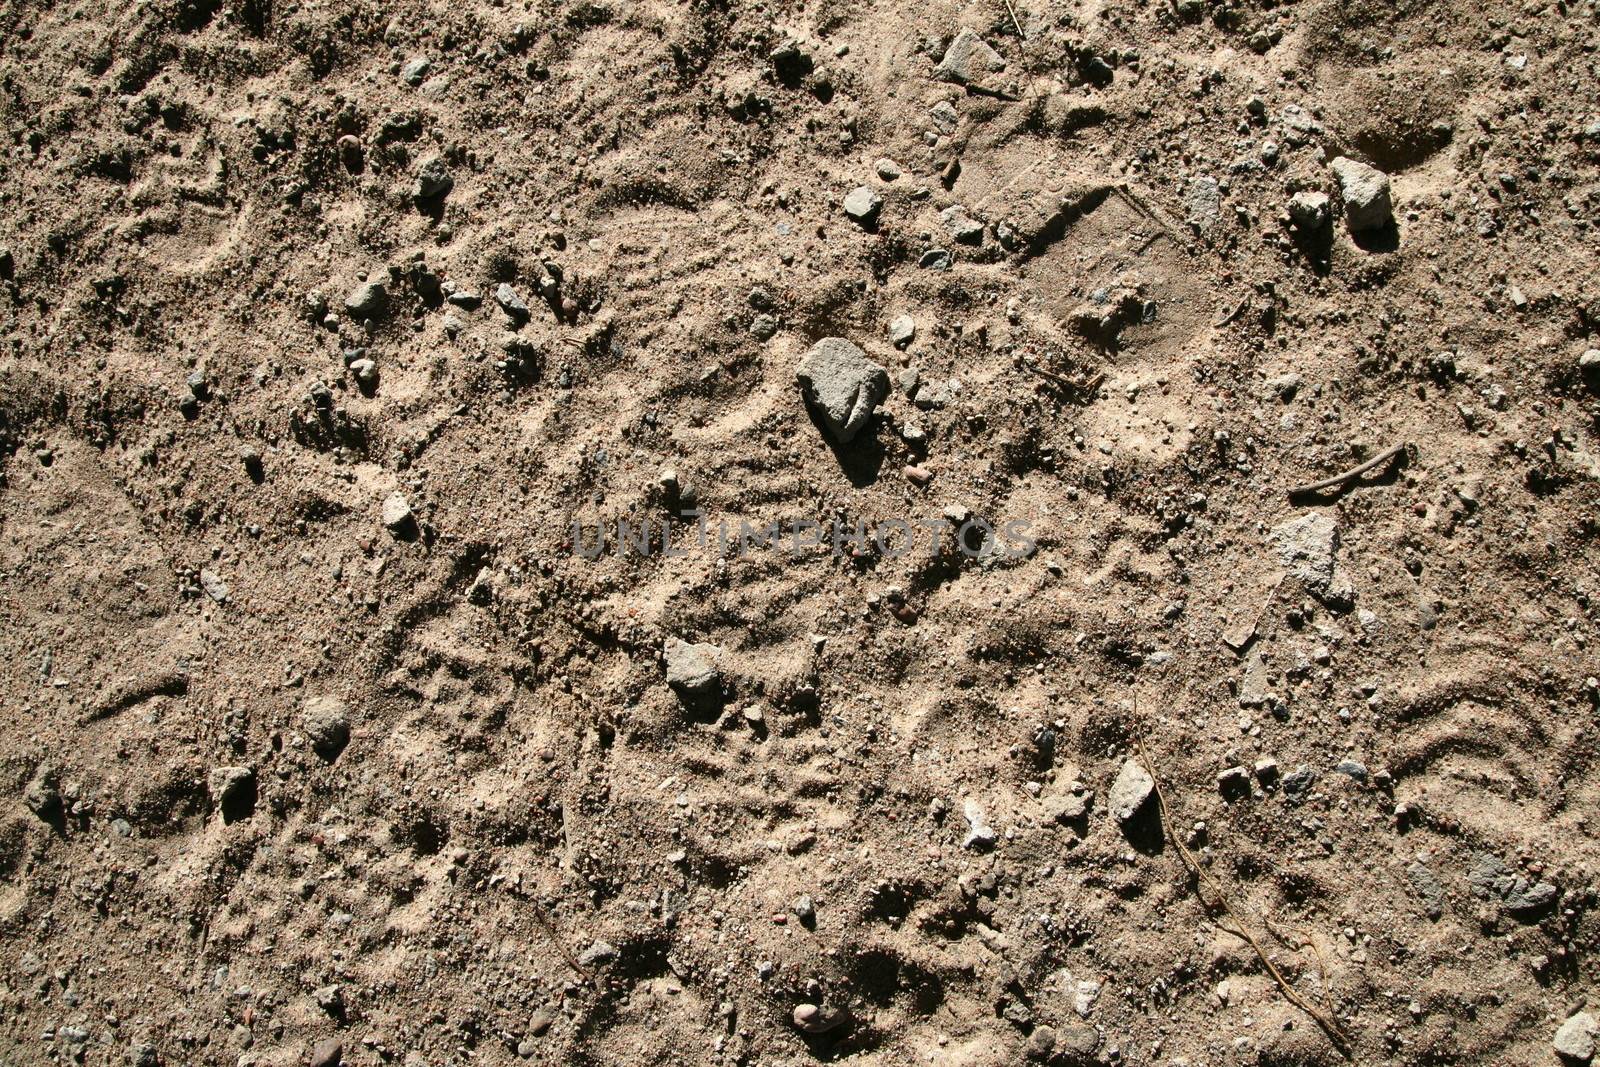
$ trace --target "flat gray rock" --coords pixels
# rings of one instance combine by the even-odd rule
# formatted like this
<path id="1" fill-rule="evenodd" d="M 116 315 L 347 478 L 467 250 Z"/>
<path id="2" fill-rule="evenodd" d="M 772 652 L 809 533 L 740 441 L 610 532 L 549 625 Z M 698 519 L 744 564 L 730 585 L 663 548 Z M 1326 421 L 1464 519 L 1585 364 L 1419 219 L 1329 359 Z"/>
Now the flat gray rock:
<path id="1" fill-rule="evenodd" d="M 1337 526 L 1333 518 L 1320 512 L 1314 512 L 1280 524 L 1269 533 L 1269 540 L 1277 553 L 1280 563 L 1292 577 L 1299 579 L 1315 594 L 1328 589 L 1332 583 L 1338 542 Z"/>
<path id="2" fill-rule="evenodd" d="M 674 638 L 665 642 L 666 680 L 670 686 L 682 693 L 693 696 L 704 696 L 715 692 L 720 681 L 715 661 L 721 650 L 716 645 L 688 643 Z"/>
<path id="3" fill-rule="evenodd" d="M 381 282 L 367 281 L 358 285 L 350 291 L 345 300 L 345 311 L 357 320 L 375 318 L 383 314 L 387 307 L 387 289 Z"/>
<path id="4" fill-rule="evenodd" d="M 981 83 L 986 76 L 1004 70 L 1006 64 L 1003 58 L 977 34 L 970 29 L 963 29 L 950 44 L 934 72 L 934 77 L 940 80 L 958 84 Z"/>
<path id="5" fill-rule="evenodd" d="M 1497 855 L 1482 851 L 1474 856 L 1468 872 L 1468 883 L 1473 893 L 1480 898 L 1500 902 L 1507 912 L 1519 917 L 1529 916 L 1551 906 L 1559 895 L 1559 890 L 1549 882 L 1530 882 L 1528 878 L 1511 870 Z"/>
<path id="6" fill-rule="evenodd" d="M 869 225 L 875 221 L 883 205 L 883 197 L 870 187 L 863 185 L 855 188 L 844 198 L 843 209 L 847 217 L 862 225 Z"/>
<path id="7" fill-rule="evenodd" d="M 887 370 L 869 359 L 859 347 L 845 339 L 836 337 L 820 340 L 809 349 L 797 368 L 796 377 L 808 402 L 818 410 L 830 432 L 839 443 L 846 443 L 853 439 L 869 419 L 874 408 L 887 398 L 890 386 Z"/>
<path id="8" fill-rule="evenodd" d="M 1552 1043 L 1555 1052 L 1565 1061 L 1588 1064 L 1594 1057 L 1596 1050 L 1596 1036 L 1600 1026 L 1595 1017 L 1586 1012 L 1579 1012 L 1566 1020 L 1556 1031 Z"/>
<path id="9" fill-rule="evenodd" d="M 402 494 L 396 492 L 389 495 L 383 502 L 381 516 L 383 524 L 391 530 L 399 530 L 404 528 L 412 521 L 413 515 L 411 507 L 406 497 Z"/>
<path id="10" fill-rule="evenodd" d="M 1198 229 L 1207 231 L 1221 222 L 1221 197 L 1220 186 L 1216 179 L 1202 176 L 1192 181 L 1185 194 L 1184 201 L 1188 221 Z"/>
<path id="11" fill-rule="evenodd" d="M 1138 761 L 1130 759 L 1125 761 L 1107 795 L 1108 809 L 1117 822 L 1125 824 L 1134 818 L 1146 805 L 1154 791 L 1154 782 L 1150 775 Z"/>
<path id="12" fill-rule="evenodd" d="M 1355 160 L 1342 156 L 1334 159 L 1330 166 L 1339 184 L 1349 230 L 1356 232 L 1382 228 L 1392 220 L 1392 208 L 1389 177 L 1381 171 Z"/>

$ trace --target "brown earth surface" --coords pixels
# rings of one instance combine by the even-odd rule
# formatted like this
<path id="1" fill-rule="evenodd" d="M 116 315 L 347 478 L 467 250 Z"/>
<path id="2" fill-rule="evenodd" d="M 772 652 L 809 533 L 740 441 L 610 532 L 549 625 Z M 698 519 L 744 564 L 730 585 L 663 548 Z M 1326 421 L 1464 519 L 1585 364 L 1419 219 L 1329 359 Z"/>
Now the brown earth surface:
<path id="1" fill-rule="evenodd" d="M 0 4 L 0 1061 L 10 1064 L 1116 1064 L 1572 1064 L 1593 1055 L 1596 964 L 1600 376 L 1600 26 L 1595 3 L 1376 0 L 742 4 L 729 0 L 446 3 L 252 0 Z M 796 382 L 803 357 L 825 337 L 860 346 L 861 378 L 826 379 L 866 424 L 847 442 Z M 1401 451 L 1325 491 L 1289 493 L 1399 447 Z M 833 521 L 868 532 L 832 551 Z"/>

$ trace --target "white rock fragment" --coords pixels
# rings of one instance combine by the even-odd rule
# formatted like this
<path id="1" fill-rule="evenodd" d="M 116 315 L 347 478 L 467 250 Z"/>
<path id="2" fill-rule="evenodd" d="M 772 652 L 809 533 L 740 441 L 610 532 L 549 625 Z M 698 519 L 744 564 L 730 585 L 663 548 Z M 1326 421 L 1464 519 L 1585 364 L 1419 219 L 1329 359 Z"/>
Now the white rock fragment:
<path id="1" fill-rule="evenodd" d="M 1348 226 L 1353 233 L 1382 228 L 1392 220 L 1392 208 L 1389 177 L 1381 171 L 1355 160 L 1341 156 L 1334 159 L 1330 166 L 1339 184 Z"/>

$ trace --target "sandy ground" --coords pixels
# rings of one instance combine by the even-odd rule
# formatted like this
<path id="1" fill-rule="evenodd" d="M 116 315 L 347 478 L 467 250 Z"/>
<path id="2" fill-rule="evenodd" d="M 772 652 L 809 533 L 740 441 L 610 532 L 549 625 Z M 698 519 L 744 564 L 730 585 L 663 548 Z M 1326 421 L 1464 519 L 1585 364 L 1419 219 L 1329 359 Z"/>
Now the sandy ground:
<path id="1" fill-rule="evenodd" d="M 1582 1064 L 1594 1051 L 1598 665 L 1600 349 L 1600 111 L 1595 3 L 1400 0 L 756 4 L 603 0 L 473 5 L 82 0 L 0 6 L 0 1061 L 17 1064 L 1017 1064 Z M 1376 458 L 1369 470 L 1321 491 L 1290 492 Z"/>

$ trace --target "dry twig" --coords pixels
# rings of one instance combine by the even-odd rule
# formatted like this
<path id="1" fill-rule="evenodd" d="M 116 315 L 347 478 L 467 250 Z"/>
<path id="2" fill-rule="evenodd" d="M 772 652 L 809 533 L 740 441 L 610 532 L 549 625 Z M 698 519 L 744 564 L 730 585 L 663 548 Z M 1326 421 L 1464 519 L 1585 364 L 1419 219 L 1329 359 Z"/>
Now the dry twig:
<path id="1" fill-rule="evenodd" d="M 1021 359 L 1021 366 L 1030 372 L 1087 398 L 1091 398 L 1104 380 L 1104 373 L 1098 373 L 1085 380 L 1073 379 L 1038 366 L 1026 359 Z"/>
<path id="2" fill-rule="evenodd" d="M 1168 817 L 1168 807 L 1156 768 L 1140 743 L 1138 747 L 1140 757 L 1152 779 L 1163 831 L 1172 842 L 1195 879 L 1197 895 L 1204 907 L 1222 911 L 1236 928 L 1234 932 L 1249 944 L 1284 995 L 1291 1003 L 1311 1017 L 1323 1030 L 1339 1052 L 1347 1058 L 1351 1056 L 1350 1039 L 1331 1014 L 1313 1005 L 1294 988 L 1274 964 L 1258 940 L 1240 918 L 1226 897 L 1175 832 Z M 1205 898 L 1207 891 L 1214 899 L 1208 903 Z M 1268 930 L 1272 930 L 1271 923 L 1263 920 Z M 1326 974 L 1322 982 L 1326 986 Z"/>
<path id="3" fill-rule="evenodd" d="M 1400 443 L 1343 472 L 1316 482 L 1294 487 L 1287 492 L 1290 498 L 1311 494 L 1326 489 L 1344 485 L 1370 470 L 1380 466 L 1403 453 L 1406 449 L 1406 444 Z"/>

